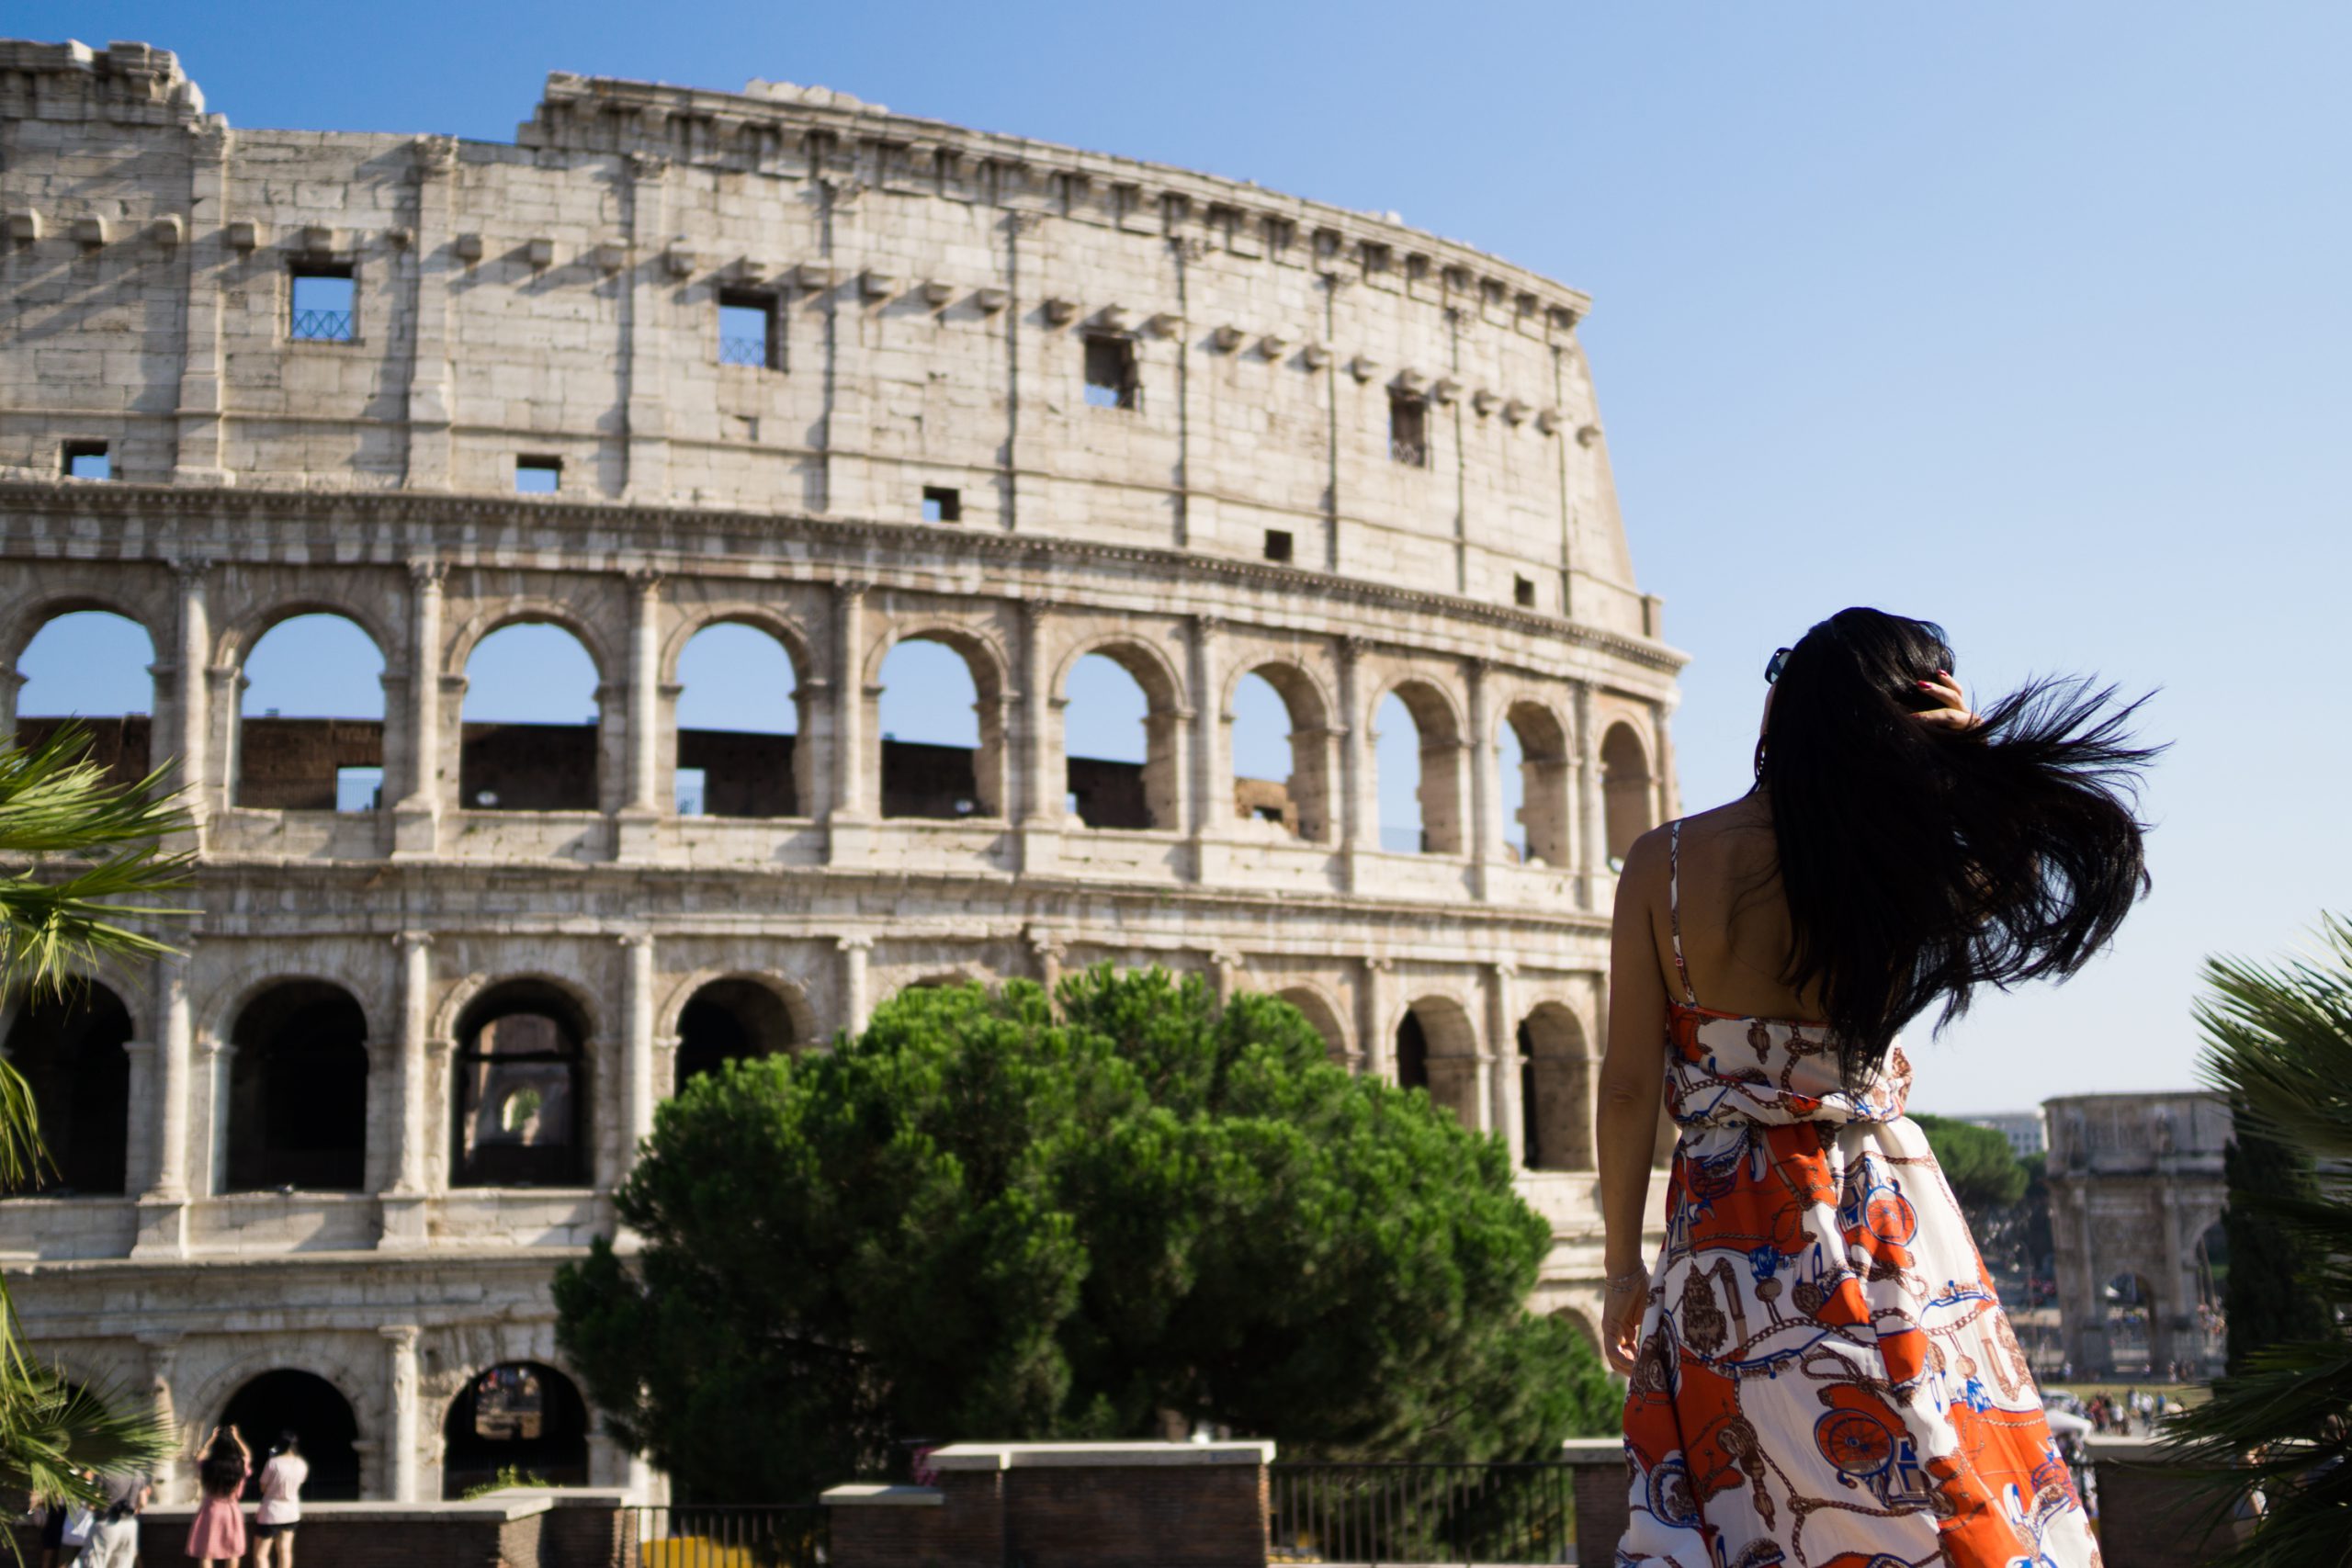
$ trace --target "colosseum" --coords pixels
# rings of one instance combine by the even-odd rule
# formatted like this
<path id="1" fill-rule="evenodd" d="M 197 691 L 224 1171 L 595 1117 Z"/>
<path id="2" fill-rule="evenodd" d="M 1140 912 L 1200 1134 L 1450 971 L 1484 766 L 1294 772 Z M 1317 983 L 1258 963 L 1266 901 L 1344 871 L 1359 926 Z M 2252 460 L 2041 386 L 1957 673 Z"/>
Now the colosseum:
<path id="1" fill-rule="evenodd" d="M 0 42 L 0 725 L 31 738 L 66 713 L 26 677 L 45 628 L 119 617 L 119 711 L 81 711 L 120 773 L 168 762 L 192 805 L 199 871 L 175 956 L 9 1012 L 5 1048 L 38 1093 L 56 1179 L 0 1206 L 0 1253 L 30 1335 L 73 1375 L 153 1398 L 191 1432 L 225 1418 L 309 1434 L 316 1495 L 432 1500 L 517 1461 L 560 1481 L 662 1487 L 594 1427 L 553 1343 L 549 1271 L 613 1225 L 610 1198 L 664 1093 L 730 1055 L 818 1048 L 905 986 L 1144 963 L 1292 998 L 1351 1067 L 1419 1085 L 1467 1124 L 1506 1138 L 1556 1237 L 1535 1307 L 1592 1318 L 1600 1266 L 1589 1115 L 1616 857 L 1675 805 L 1668 724 L 1680 662 L 1633 575 L 1571 288 L 1398 222 L 1189 172 L 897 115 L 828 90 L 755 81 L 739 95 L 557 73 L 514 141 L 232 129 L 159 48 Z M 477 649 L 521 626 L 594 668 L 594 711 L 527 725 L 474 714 L 468 685 Z M 248 701 L 249 662 L 285 625 L 333 618 L 365 652 L 363 712 L 298 715 Z M 693 644 L 717 635 L 775 661 L 779 725 L 684 722 Z M 887 713 L 907 649 L 969 684 L 971 739 L 900 740 Z M 1083 660 L 1138 691 L 1140 759 L 1075 754 L 1071 686 Z M 1287 768 L 1236 776 L 1244 693 L 1272 701 Z M 1413 770 L 1419 829 L 1382 834 L 1380 760 Z"/>

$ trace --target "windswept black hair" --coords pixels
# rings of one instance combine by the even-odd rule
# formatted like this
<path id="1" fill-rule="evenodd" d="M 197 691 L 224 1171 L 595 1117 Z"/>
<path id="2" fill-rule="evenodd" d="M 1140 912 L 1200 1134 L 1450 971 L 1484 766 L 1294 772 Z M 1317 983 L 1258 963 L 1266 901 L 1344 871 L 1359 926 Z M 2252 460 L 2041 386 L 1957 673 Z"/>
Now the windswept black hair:
<path id="1" fill-rule="evenodd" d="M 246 1473 L 245 1461 L 232 1441 L 225 1436 L 216 1439 L 203 1457 L 198 1466 L 200 1485 L 207 1495 L 214 1496 L 231 1496 L 239 1493 Z"/>
<path id="2" fill-rule="evenodd" d="M 1899 1030 L 1941 997 L 1939 1029 L 1966 1011 L 1974 987 L 2071 976 L 2109 942 L 2148 882 L 2135 795 L 2141 773 L 2161 749 L 2134 745 L 2130 724 L 2139 706 L 2080 680 L 2037 680 L 1980 711 L 1980 723 L 1965 730 L 1923 724 L 1912 716 L 1937 704 L 1918 684 L 1957 666 L 1938 626 L 1866 608 L 1848 608 L 1812 627 L 1783 661 L 1773 694 L 1757 777 L 1769 795 L 1781 881 L 1795 939 L 1783 977 L 1792 989 L 1815 995 L 1838 1041 L 1841 1075 L 1850 1088 L 1876 1074 Z"/>

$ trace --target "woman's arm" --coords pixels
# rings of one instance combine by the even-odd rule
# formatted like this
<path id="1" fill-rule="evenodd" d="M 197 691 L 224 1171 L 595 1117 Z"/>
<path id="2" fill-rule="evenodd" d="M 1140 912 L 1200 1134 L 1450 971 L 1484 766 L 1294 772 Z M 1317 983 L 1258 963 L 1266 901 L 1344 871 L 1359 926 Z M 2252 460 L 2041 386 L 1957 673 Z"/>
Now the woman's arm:
<path id="1" fill-rule="evenodd" d="M 250 1472 L 252 1457 L 251 1451 L 237 1427 L 233 1425 L 228 1427 L 228 1434 L 237 1449 L 247 1469 Z"/>
<path id="2" fill-rule="evenodd" d="M 1657 954 L 1657 915 L 1667 900 L 1668 852 L 1660 829 L 1635 841 L 1618 883 L 1612 927 L 1608 1041 L 1600 1070 L 1596 1111 L 1596 1145 L 1605 1234 L 1604 1268 L 1611 1282 L 1605 1301 L 1601 1338 L 1608 1361 L 1620 1374 L 1631 1374 L 1646 1292 L 1647 1272 L 1641 1237 L 1666 1074 L 1667 997 Z"/>

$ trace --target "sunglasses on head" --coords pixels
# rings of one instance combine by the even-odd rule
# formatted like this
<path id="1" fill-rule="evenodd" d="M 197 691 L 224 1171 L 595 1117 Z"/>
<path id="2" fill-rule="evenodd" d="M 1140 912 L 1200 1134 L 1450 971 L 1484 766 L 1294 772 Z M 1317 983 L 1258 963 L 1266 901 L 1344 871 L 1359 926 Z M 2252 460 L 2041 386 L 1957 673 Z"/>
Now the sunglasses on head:
<path id="1" fill-rule="evenodd" d="M 1768 683 L 1775 683 L 1784 671 L 1793 649 L 1787 646 L 1776 649 L 1769 659 L 1765 672 Z M 1946 662 L 1941 666 L 1948 673 L 1957 660 L 1950 653 L 1951 647 L 1948 636 L 1939 623 L 1920 622 L 1920 626 L 1931 636 L 1939 647 L 1945 650 Z"/>

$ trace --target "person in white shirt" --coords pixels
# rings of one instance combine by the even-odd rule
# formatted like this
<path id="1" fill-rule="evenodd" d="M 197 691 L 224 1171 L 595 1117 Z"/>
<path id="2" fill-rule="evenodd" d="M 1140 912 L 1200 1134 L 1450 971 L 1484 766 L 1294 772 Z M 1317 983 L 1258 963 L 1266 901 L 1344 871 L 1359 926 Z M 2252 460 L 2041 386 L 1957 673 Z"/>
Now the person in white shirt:
<path id="1" fill-rule="evenodd" d="M 293 1568 L 295 1530 L 300 1517 L 300 1490 L 309 1475 L 309 1465 L 300 1453 L 298 1435 L 289 1429 L 280 1433 L 258 1478 L 260 1502 L 255 1517 L 254 1555 L 255 1568 Z"/>

